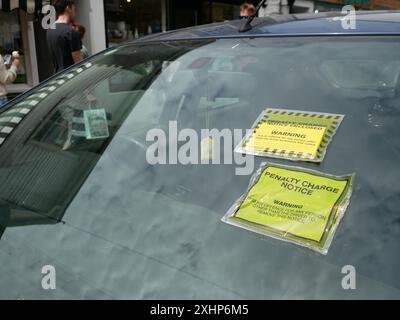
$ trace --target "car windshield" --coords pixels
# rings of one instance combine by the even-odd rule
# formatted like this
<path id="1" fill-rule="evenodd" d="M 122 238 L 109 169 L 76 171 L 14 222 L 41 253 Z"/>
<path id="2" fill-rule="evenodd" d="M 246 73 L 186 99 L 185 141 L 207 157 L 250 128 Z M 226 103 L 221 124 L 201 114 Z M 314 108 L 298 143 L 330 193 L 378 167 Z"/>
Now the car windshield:
<path id="1" fill-rule="evenodd" d="M 44 299 L 57 298 L 78 299 L 87 298 L 202 299 L 227 298 L 400 298 L 400 286 L 398 245 L 400 240 L 400 129 L 400 43 L 397 37 L 375 36 L 271 37 L 135 43 L 110 49 L 56 76 L 8 105 L 0 115 L 0 298 Z M 245 135 L 266 108 L 274 108 L 340 114 L 345 117 L 321 164 L 306 162 L 293 164 L 337 175 L 356 173 L 351 203 L 333 241 L 328 256 L 323 256 L 294 245 L 268 238 L 222 223 L 221 219 L 238 198 L 246 192 L 251 176 L 265 160 L 293 166 L 290 161 L 255 156 L 252 168 L 246 157 L 233 152 L 241 137 L 221 140 L 221 160 L 208 165 L 200 162 L 211 155 L 203 148 L 209 141 L 202 136 L 202 129 L 237 130 Z M 357 269 L 357 291 L 347 291 L 342 288 L 342 268 L 349 264 Z M 43 266 L 53 266 L 57 272 L 57 290 L 44 290 L 41 284 Z M 165 133 L 164 149 L 153 154 L 160 161 L 149 161 L 149 148 L 154 145 L 156 133 Z M 189 139 L 197 141 L 198 150 L 184 164 L 176 158 L 186 154 L 185 144 Z"/>

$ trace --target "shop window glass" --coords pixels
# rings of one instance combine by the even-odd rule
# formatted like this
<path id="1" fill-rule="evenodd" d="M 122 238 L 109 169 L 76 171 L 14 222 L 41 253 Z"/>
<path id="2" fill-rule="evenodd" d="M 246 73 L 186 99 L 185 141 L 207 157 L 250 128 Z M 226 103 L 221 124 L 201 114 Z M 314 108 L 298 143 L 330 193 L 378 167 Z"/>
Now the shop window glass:
<path id="1" fill-rule="evenodd" d="M 106 0 L 106 9 L 107 35 L 109 46 L 113 46 L 113 45 L 153 33 L 157 33 L 162 31 L 161 16 L 161 0 L 138 0 L 129 2 L 117 0 Z"/>
<path id="2" fill-rule="evenodd" d="M 18 74 L 18 76 L 14 83 L 17 84 L 27 84 L 27 75 L 26 68 L 23 42 L 21 30 L 21 27 L 18 10 L 14 10 L 7 13 L 0 11 L 0 54 L 3 56 L 7 54 L 10 54 L 14 51 L 18 51 L 21 56 L 21 65 Z"/>
<path id="3" fill-rule="evenodd" d="M 228 4 L 229 3 L 214 2 L 204 1 L 203 4 L 203 19 L 206 23 L 215 22 L 222 22 L 227 20 L 231 20 L 238 19 L 240 15 L 240 5 Z"/>

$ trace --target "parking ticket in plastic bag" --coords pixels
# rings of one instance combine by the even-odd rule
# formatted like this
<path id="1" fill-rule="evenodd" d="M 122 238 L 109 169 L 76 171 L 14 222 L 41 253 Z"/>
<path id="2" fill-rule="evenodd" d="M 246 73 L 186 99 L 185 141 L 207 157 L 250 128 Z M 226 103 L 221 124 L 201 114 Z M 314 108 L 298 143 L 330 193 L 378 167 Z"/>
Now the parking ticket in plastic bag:
<path id="1" fill-rule="evenodd" d="M 223 218 L 223 222 L 261 234 L 309 248 L 322 254 L 327 254 L 334 235 L 350 201 L 354 175 L 335 176 L 312 170 L 298 167 L 280 165 L 271 163 L 263 163 L 251 180 L 247 193 L 237 200 Z"/>

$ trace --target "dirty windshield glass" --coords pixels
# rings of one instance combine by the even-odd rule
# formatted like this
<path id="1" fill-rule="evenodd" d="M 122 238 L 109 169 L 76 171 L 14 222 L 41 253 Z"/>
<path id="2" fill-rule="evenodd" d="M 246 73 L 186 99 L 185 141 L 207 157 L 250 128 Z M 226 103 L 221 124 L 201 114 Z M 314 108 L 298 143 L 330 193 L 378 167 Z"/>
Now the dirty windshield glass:
<path id="1" fill-rule="evenodd" d="M 115 48 L 57 76 L 12 103 L 0 112 L 0 298 L 66 298 L 203 299 L 226 298 L 400 298 L 400 288 L 398 244 L 400 240 L 400 171 L 398 166 L 400 159 L 400 43 L 396 37 L 360 37 L 261 38 L 133 44 Z M 316 170 L 335 175 L 355 174 L 351 202 L 334 238 L 328 255 L 324 256 L 288 243 L 268 238 L 222 223 L 221 219 L 237 199 L 246 192 L 252 175 L 264 161 Z M 345 116 L 321 163 L 300 162 L 262 157 L 249 157 L 233 152 L 237 145 L 266 108 L 337 114 Z M 342 267 L 351 265 L 357 270 L 357 291 L 345 291 L 342 286 Z M 54 267 L 57 275 L 57 290 L 44 290 L 41 283 L 45 266 Z M 205 129 L 221 133 L 219 159 L 213 156 L 214 141 L 203 135 Z"/>

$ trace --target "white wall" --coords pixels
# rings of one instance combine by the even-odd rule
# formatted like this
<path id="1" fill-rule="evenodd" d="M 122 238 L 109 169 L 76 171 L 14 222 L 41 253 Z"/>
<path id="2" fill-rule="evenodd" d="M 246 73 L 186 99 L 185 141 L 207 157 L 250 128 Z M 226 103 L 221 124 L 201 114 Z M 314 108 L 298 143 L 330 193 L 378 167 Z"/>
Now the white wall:
<path id="1" fill-rule="evenodd" d="M 106 48 L 106 39 L 105 20 L 103 0 L 76 0 L 77 11 L 77 15 L 76 22 L 82 25 L 86 28 L 86 34 L 84 40 L 84 44 L 89 50 L 93 54 L 103 50 Z"/>

